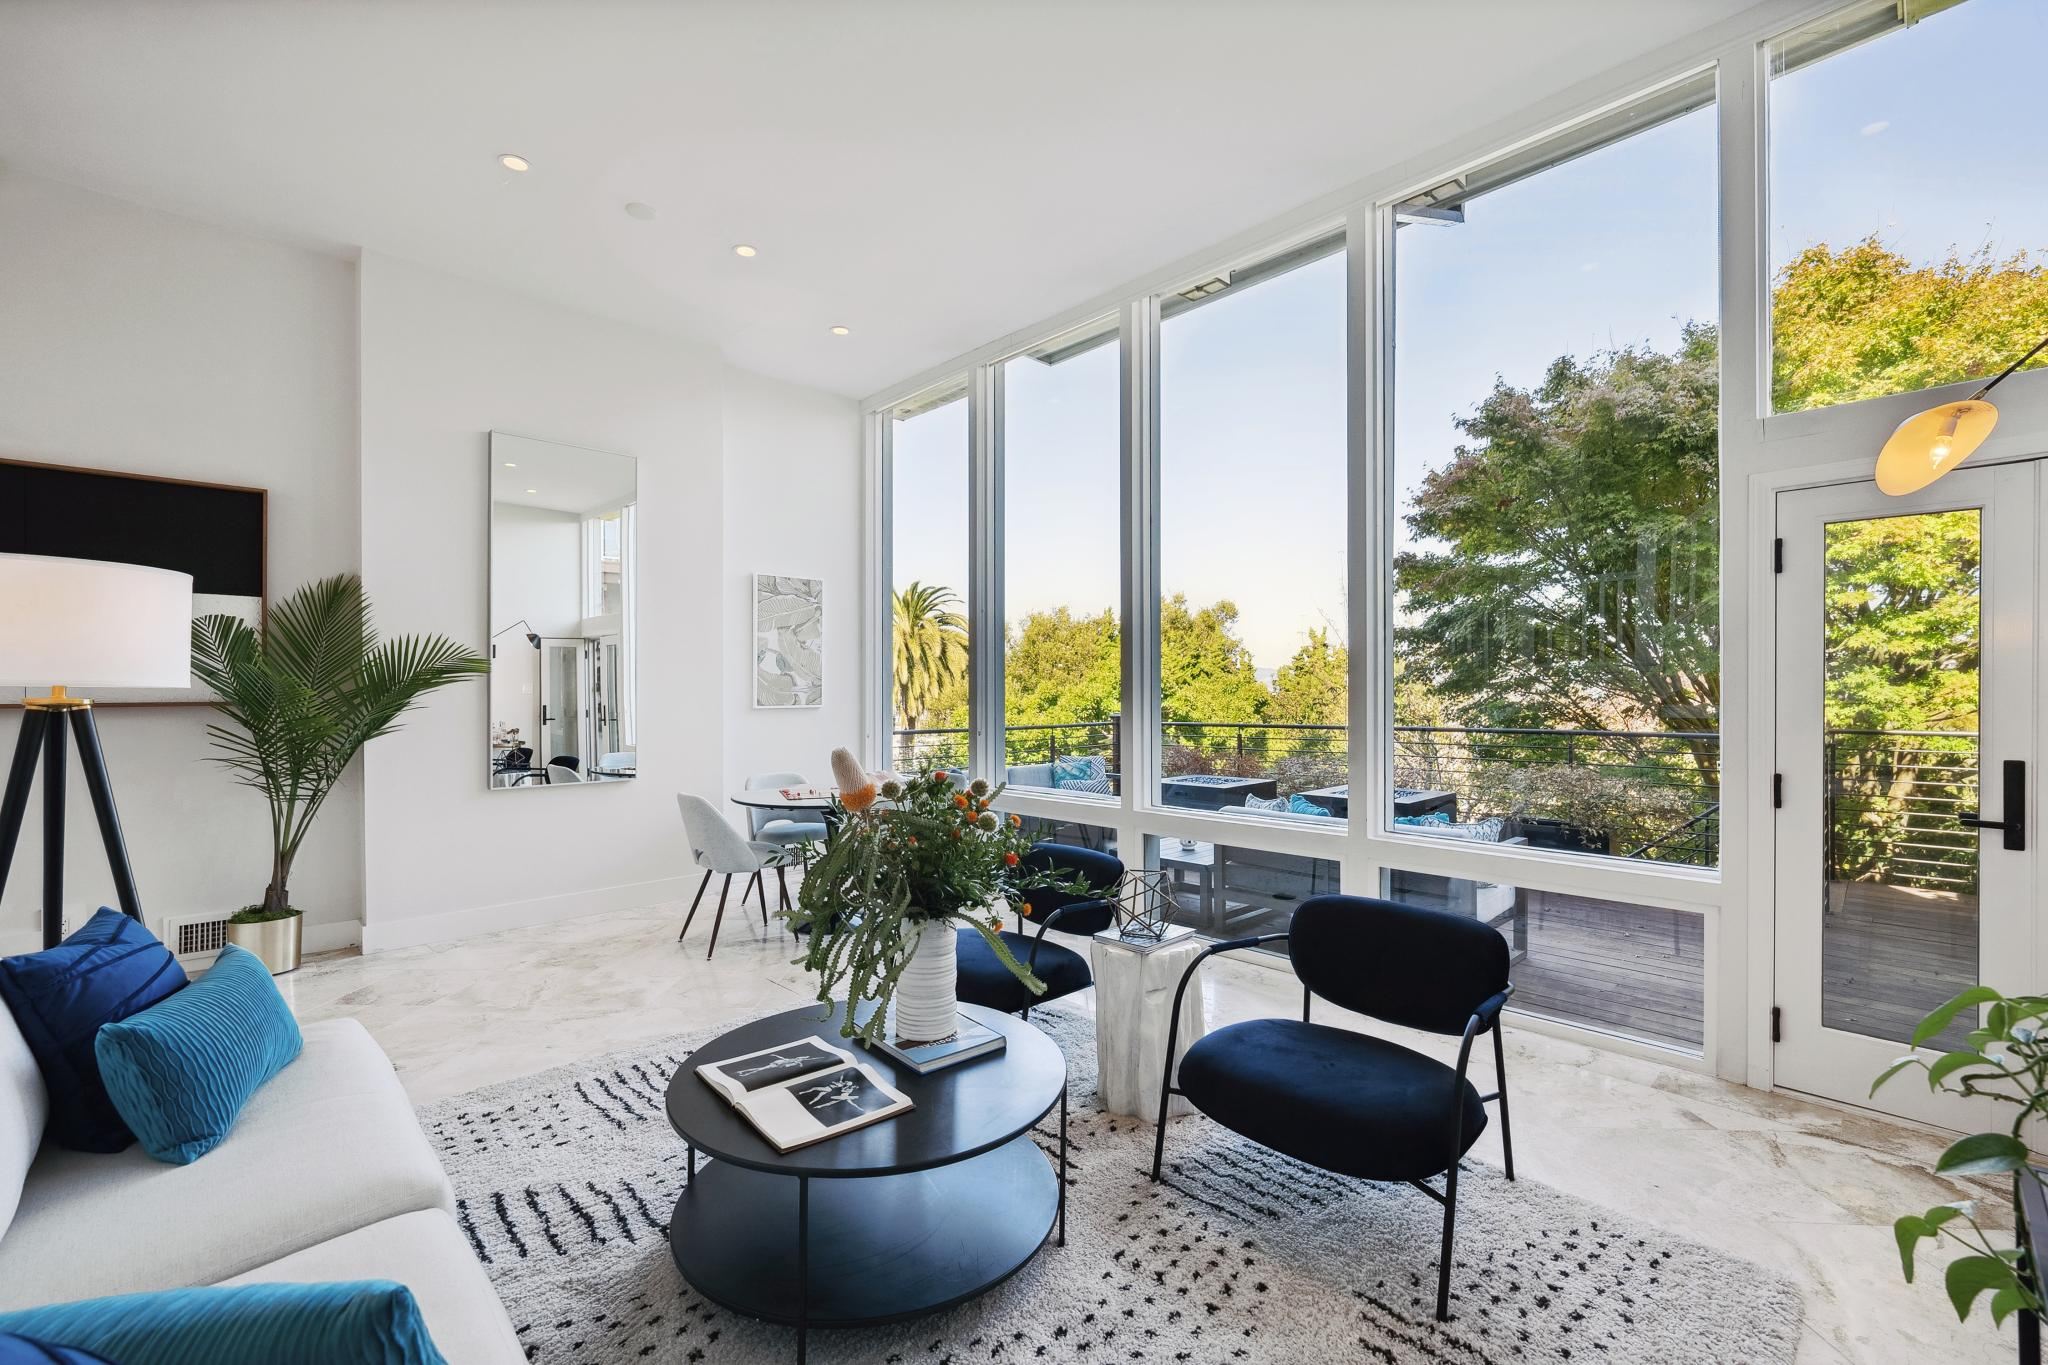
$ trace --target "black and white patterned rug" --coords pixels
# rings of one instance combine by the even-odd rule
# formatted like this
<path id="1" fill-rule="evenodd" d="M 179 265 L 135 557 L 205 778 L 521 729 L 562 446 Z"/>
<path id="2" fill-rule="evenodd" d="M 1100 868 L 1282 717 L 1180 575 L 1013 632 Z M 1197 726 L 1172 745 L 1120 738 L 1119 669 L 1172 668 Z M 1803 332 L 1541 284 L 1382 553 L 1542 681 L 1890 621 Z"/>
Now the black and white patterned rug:
<path id="1" fill-rule="evenodd" d="M 1656 1362 L 1660 1365 L 1780 1365 L 1793 1359 L 1802 1315 L 1798 1292 L 1782 1276 L 1526 1179 L 1509 1184 L 1492 1165 L 1468 1161 L 1461 1185 L 1451 1324 L 1433 1320 L 1440 1209 L 1412 1187 L 1346 1181 L 1273 1154 L 1196 1115 L 1172 1121 L 1169 1186 L 1148 1181 L 1152 1127 L 1095 1108 L 1092 1019 L 1051 1007 L 1033 1016 L 1064 1048 L 1073 1070 L 1068 1245 L 1045 1247 L 1021 1273 L 978 1300 L 945 1313 L 890 1327 L 812 1333 L 811 1358 L 827 1365 L 949 1365 L 1051 1361 L 1090 1365 L 1308 1365 L 1318 1363 Z M 665 1227 L 684 1180 L 684 1152 L 663 1111 L 665 1082 L 700 1036 L 602 1056 L 422 1107 L 420 1117 L 458 1191 L 460 1220 L 534 1361 L 554 1365 L 690 1362 L 755 1365 L 793 1360 L 794 1332 L 739 1316 L 704 1299 L 685 1284 L 670 1258 Z M 1050 1149 L 1057 1116 L 1036 1136 Z"/>

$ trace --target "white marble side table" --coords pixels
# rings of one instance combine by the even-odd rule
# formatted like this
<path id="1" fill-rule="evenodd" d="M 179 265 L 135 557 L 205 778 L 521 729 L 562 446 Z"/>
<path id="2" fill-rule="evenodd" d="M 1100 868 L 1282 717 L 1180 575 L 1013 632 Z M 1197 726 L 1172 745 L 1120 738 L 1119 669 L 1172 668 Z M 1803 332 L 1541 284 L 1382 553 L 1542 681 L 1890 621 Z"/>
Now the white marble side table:
<path id="1" fill-rule="evenodd" d="M 1156 1122 L 1174 995 L 1186 970 L 1207 945 L 1192 935 L 1145 952 L 1119 944 L 1110 934 L 1093 938 L 1090 951 L 1095 990 L 1099 1102 L 1106 1111 Z M 1206 1030 L 1199 973 L 1182 999 L 1179 1028 L 1175 1040 L 1176 1062 Z M 1194 1112 L 1187 1100 L 1175 1095 L 1168 1114 Z"/>

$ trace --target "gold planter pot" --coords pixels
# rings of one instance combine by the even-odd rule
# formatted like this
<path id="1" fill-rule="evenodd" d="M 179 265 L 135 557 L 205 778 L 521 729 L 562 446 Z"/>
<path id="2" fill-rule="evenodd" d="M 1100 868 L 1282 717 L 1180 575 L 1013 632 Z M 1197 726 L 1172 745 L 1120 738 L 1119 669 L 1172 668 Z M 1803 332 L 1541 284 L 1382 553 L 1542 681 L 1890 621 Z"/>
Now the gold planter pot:
<path id="1" fill-rule="evenodd" d="M 301 964 L 301 935 L 302 915 L 294 914 L 287 917 L 254 923 L 238 923 L 230 921 L 226 927 L 227 941 L 255 954 L 274 976 L 296 971 Z"/>

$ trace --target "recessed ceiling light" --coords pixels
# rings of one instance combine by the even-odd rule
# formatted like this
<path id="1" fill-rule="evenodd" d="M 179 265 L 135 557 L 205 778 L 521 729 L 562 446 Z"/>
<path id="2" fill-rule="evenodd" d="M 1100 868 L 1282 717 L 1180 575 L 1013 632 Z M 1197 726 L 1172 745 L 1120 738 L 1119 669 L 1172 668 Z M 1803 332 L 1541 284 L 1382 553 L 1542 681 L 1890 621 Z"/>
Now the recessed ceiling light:
<path id="1" fill-rule="evenodd" d="M 732 249 L 735 255 L 744 258 L 754 258 L 758 253 L 757 248 L 748 244 L 737 244 Z"/>
<path id="2" fill-rule="evenodd" d="M 829 328 L 831 334 L 838 336 L 844 336 L 850 334 L 850 329 L 843 325 L 835 325 Z"/>
<path id="3" fill-rule="evenodd" d="M 528 488 L 524 491 L 528 494 L 537 494 L 538 489 L 532 488 Z"/>
<path id="4" fill-rule="evenodd" d="M 654 207 L 642 202 L 635 201 L 626 203 L 623 209 L 627 215 L 637 220 L 644 221 L 650 221 L 656 217 L 656 211 Z"/>
<path id="5" fill-rule="evenodd" d="M 501 155 L 498 159 L 501 166 L 510 171 L 523 173 L 530 169 L 530 164 L 527 159 L 516 154 L 507 153 Z"/>
<path id="6" fill-rule="evenodd" d="M 517 467 L 515 462 L 504 462 L 503 468 L 504 467 L 509 469 Z"/>

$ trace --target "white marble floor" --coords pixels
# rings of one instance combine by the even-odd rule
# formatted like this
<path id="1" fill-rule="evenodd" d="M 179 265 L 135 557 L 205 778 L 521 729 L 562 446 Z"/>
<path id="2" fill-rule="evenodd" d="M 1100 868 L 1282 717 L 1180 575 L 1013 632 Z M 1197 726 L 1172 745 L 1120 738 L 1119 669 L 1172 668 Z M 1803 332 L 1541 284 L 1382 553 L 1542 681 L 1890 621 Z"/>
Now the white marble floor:
<path id="1" fill-rule="evenodd" d="M 1902 1284 L 1890 1224 L 1897 1215 L 1982 1192 L 1926 1174 L 1943 1141 L 1915 1130 L 1509 1027 L 1507 1040 L 1518 1172 L 1779 1270 L 1802 1286 L 1808 1313 L 1799 1363 L 1993 1362 L 2013 1359 L 2012 1328 L 1995 1333 L 1982 1313 L 1959 1326 L 1941 1288 L 1941 1258 L 1924 1258 L 1916 1284 Z M 340 953 L 319 958 L 279 982 L 302 1019 L 357 1016 L 389 1052 L 414 1099 L 423 1102 L 639 1042 L 798 1005 L 811 997 L 789 935 L 729 911 L 714 961 L 703 958 L 707 919 L 701 915 L 686 946 L 675 943 L 684 907 L 668 904 L 367 957 Z M 1212 964 L 1204 982 L 1211 1024 L 1299 1010 L 1293 978 L 1254 965 Z M 1492 1125 L 1478 1154 L 1498 1162 L 1498 1125 Z M 1319 1021 L 1361 1023 L 1333 1009 L 1318 1007 Z"/>

